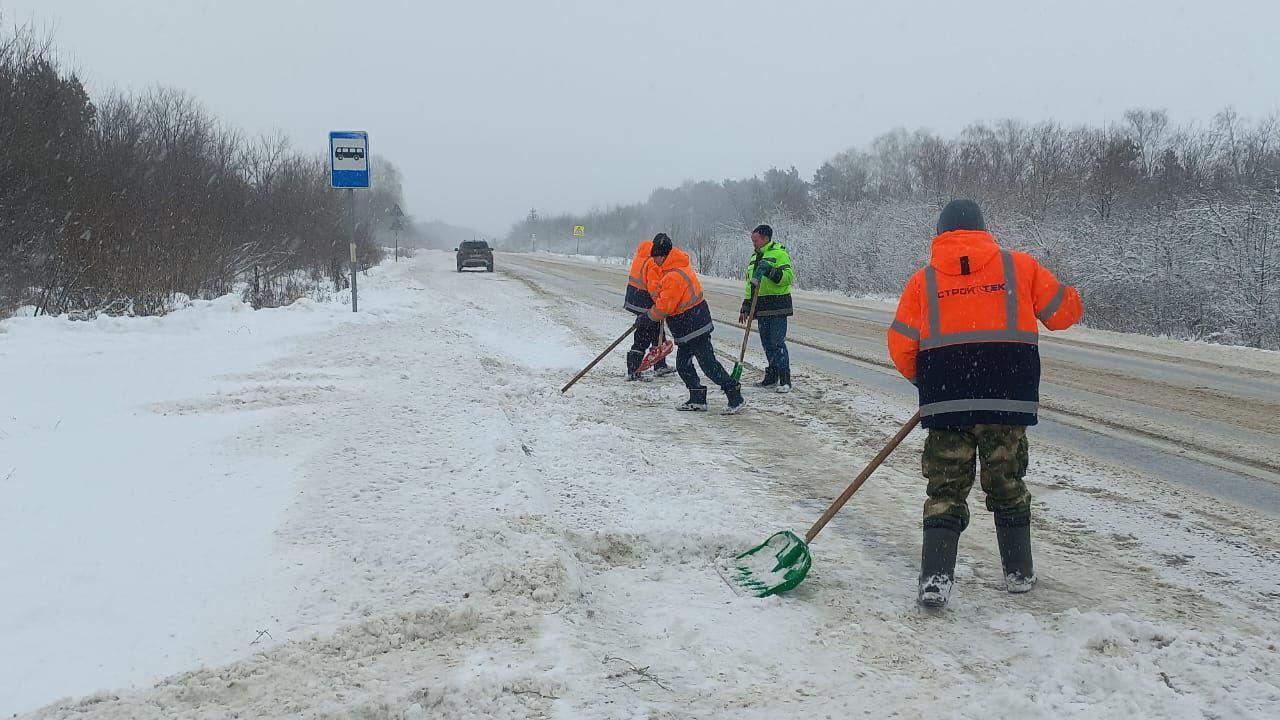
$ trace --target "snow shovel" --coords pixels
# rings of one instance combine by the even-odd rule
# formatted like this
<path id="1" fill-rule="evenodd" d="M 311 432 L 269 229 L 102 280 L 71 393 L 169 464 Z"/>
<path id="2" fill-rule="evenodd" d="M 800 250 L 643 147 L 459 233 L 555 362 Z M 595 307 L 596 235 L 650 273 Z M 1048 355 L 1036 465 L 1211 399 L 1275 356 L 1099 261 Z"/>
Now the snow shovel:
<path id="1" fill-rule="evenodd" d="M 588 372 L 623 341 L 635 331 L 636 327 L 632 325 L 581 371 L 560 390 L 562 394 L 566 392 L 581 378 Z"/>
<path id="2" fill-rule="evenodd" d="M 920 415 L 917 411 L 811 527 L 803 539 L 788 530 L 777 532 L 762 543 L 734 557 L 716 561 L 717 569 L 721 576 L 738 594 L 763 597 L 791 590 L 802 582 L 809 570 L 812 562 L 808 546 L 825 526 L 920 421 Z"/>
<path id="3" fill-rule="evenodd" d="M 646 371 L 665 358 L 670 354 L 674 347 L 674 342 L 665 339 L 665 324 L 660 324 L 660 334 L 657 344 L 650 348 L 637 368 L 637 372 L 641 372 Z"/>
<path id="4" fill-rule="evenodd" d="M 749 339 L 750 334 L 756 311 L 759 293 L 759 281 L 753 281 L 752 294 L 750 308 L 745 327 L 744 338 L 741 348 L 739 359 L 735 364 L 731 373 L 731 377 L 734 382 L 739 382 L 741 378 L 743 370 L 743 362 Z"/>

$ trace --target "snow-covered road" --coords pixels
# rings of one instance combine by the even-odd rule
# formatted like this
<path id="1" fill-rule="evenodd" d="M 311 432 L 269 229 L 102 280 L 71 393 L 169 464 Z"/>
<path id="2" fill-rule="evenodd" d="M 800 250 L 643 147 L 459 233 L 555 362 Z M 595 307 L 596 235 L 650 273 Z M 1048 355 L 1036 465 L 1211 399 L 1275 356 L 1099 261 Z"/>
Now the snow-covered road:
<path id="1" fill-rule="evenodd" d="M 0 500 L 0 713 L 21 712 L 72 695 L 31 715 L 40 718 L 525 718 L 898 717 L 1263 718 L 1280 703 L 1280 557 L 1272 517 L 1055 447 L 1032 447 L 1039 587 L 1024 597 L 1003 592 L 991 526 L 975 497 L 975 523 L 962 540 L 958 584 L 950 610 L 934 617 L 913 605 L 923 484 L 918 475 L 919 433 L 912 436 L 814 543 L 815 571 L 789 596 L 759 600 L 736 597 L 715 574 L 711 560 L 785 527 L 803 530 L 912 411 L 897 395 L 806 366 L 804 383 L 790 396 L 748 393 L 749 411 L 734 417 L 673 412 L 684 392 L 675 376 L 648 384 L 621 383 L 619 354 L 562 397 L 557 388 L 620 331 L 628 316 L 554 287 L 499 272 L 456 274 L 448 254 L 425 253 L 361 279 L 361 316 L 315 305 L 254 313 L 215 303 L 159 319 L 80 324 L 22 318 L 0 324 Z"/>
<path id="2" fill-rule="evenodd" d="M 1280 516 L 1280 428 L 1273 420 L 1280 415 L 1280 353 L 1074 328 L 1064 333 L 1044 333 L 1041 343 L 1044 367 L 1040 437 L 1066 448 L 1091 453 L 1129 469 L 1148 472 L 1229 501 L 1245 504 Z M 902 402 L 914 402 L 914 393 L 886 358 L 885 329 L 892 318 L 892 302 L 843 297 L 829 292 L 795 292 L 798 314 L 791 319 L 788 337 L 799 360 L 902 398 Z M 557 291 L 597 302 L 602 309 L 616 307 L 617 286 L 625 281 L 625 266 L 566 256 L 503 253 L 500 262 L 511 271 Z M 704 277 L 704 291 L 718 322 L 726 326 L 735 321 L 741 296 L 740 282 Z M 732 348 L 727 333 L 721 339 L 725 350 Z"/>

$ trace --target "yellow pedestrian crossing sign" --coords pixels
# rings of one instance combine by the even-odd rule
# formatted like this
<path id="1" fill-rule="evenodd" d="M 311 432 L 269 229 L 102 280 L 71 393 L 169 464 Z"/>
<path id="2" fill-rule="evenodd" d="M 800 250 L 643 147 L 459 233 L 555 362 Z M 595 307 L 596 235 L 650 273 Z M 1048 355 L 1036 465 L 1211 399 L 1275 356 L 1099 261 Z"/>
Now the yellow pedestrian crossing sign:
<path id="1" fill-rule="evenodd" d="M 585 237 L 585 226 L 581 225 L 575 225 L 572 232 L 573 236 L 578 237 Z"/>

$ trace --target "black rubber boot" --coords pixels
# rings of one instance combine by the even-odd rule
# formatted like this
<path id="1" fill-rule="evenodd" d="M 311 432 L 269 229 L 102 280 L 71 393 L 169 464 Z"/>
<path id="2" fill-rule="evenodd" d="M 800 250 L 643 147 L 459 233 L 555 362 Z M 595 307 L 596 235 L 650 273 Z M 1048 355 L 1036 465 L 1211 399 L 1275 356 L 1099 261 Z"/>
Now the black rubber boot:
<path id="1" fill-rule="evenodd" d="M 626 372 L 628 380 L 635 380 L 638 368 L 643 359 L 644 353 L 632 350 L 627 352 L 626 359 Z"/>
<path id="2" fill-rule="evenodd" d="M 774 387 L 778 381 L 778 375 L 777 371 L 773 366 L 766 367 L 763 379 L 755 384 L 756 387 Z"/>
<path id="3" fill-rule="evenodd" d="M 1012 593 L 1024 593 L 1030 591 L 1036 582 L 1032 553 L 1030 531 L 1030 514 L 1018 516 L 995 516 L 996 533 L 1007 590 Z"/>
<path id="4" fill-rule="evenodd" d="M 707 388 L 704 386 L 689 389 L 690 397 L 684 404 L 677 406 L 677 410 L 686 411 L 707 411 Z"/>
<path id="5" fill-rule="evenodd" d="M 735 414 L 741 410 L 744 405 L 744 401 L 741 390 L 741 385 L 738 385 L 733 388 L 726 391 L 726 395 L 728 402 L 726 409 L 723 412 L 723 414 Z"/>
<path id="6" fill-rule="evenodd" d="M 933 608 L 943 608 L 948 601 L 954 582 L 954 573 L 958 550 L 958 543 L 963 526 L 960 520 L 950 517 L 928 518 L 923 531 L 921 570 L 919 578 L 918 601 L 922 606 Z"/>

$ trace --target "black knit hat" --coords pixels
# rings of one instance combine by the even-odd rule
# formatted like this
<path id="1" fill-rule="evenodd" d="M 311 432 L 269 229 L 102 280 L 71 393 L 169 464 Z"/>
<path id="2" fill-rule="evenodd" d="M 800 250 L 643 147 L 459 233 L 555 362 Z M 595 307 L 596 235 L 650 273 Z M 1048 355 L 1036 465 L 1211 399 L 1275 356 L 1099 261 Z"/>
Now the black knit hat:
<path id="1" fill-rule="evenodd" d="M 771 239 L 773 235 L 773 230 L 768 224 L 759 224 L 753 231 L 753 233 L 757 233 L 763 236 Z"/>
<path id="2" fill-rule="evenodd" d="M 980 209 L 976 202 L 970 199 L 957 199 L 949 202 L 942 210 L 937 221 L 936 231 L 939 235 L 954 230 L 985 230 L 984 220 Z"/>
<path id="3" fill-rule="evenodd" d="M 650 255 L 651 257 L 666 256 L 672 251 L 672 242 L 668 235 L 661 232 L 654 236 Z"/>

